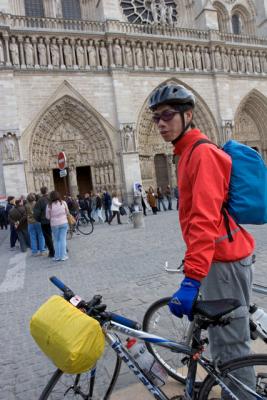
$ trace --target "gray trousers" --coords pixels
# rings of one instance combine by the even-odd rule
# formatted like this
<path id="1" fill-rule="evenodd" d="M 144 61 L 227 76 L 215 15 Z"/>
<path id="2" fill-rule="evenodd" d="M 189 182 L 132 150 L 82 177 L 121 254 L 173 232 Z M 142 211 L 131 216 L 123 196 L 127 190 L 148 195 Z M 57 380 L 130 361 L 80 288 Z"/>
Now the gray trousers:
<path id="1" fill-rule="evenodd" d="M 234 298 L 240 300 L 241 306 L 231 313 L 232 318 L 230 324 L 223 327 L 213 327 L 209 328 L 209 337 L 211 354 L 213 361 L 223 363 L 229 360 L 250 354 L 249 308 L 252 285 L 253 272 L 252 269 L 252 255 L 246 258 L 235 262 L 214 262 L 212 265 L 207 277 L 202 281 L 201 290 L 204 300 L 211 300 L 229 298 Z M 252 388 L 255 389 L 255 375 L 253 367 L 249 367 L 235 372 L 233 375 Z M 226 394 L 222 394 L 222 399 L 226 399 L 230 398 Z M 231 387 L 234 393 L 238 396 L 238 391 Z M 244 399 L 244 395 L 240 394 L 240 399 Z"/>

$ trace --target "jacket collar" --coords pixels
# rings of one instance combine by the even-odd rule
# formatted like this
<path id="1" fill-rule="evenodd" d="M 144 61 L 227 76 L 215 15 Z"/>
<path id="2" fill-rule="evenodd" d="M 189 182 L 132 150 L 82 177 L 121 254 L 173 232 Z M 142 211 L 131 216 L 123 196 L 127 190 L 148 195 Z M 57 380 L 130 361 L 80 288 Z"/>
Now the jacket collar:
<path id="1" fill-rule="evenodd" d="M 199 129 L 192 129 L 188 131 L 187 131 L 185 135 L 175 144 L 174 149 L 173 151 L 175 155 L 181 155 L 184 151 L 186 149 L 191 147 L 196 141 L 201 139 L 203 138 L 207 138 L 207 136 L 202 133 Z"/>

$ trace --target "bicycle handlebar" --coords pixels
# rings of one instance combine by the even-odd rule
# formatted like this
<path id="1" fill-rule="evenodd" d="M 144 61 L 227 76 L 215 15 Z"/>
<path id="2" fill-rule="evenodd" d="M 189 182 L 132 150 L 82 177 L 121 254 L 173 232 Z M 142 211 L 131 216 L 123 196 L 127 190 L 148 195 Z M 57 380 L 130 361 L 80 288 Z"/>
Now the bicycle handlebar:
<path id="1" fill-rule="evenodd" d="M 104 321 L 112 320 L 112 321 L 133 329 L 140 330 L 142 326 L 137 322 L 112 312 L 105 312 L 104 310 L 106 306 L 101 304 L 102 295 L 95 295 L 89 302 L 81 301 L 78 305 L 82 302 L 82 307 L 88 311 L 88 315 L 93 315 L 91 316 L 99 317 Z M 52 283 L 60 289 L 63 293 L 65 299 L 69 301 L 72 297 L 76 297 L 75 296 L 74 292 L 64 284 L 61 280 L 54 276 L 49 278 Z"/>

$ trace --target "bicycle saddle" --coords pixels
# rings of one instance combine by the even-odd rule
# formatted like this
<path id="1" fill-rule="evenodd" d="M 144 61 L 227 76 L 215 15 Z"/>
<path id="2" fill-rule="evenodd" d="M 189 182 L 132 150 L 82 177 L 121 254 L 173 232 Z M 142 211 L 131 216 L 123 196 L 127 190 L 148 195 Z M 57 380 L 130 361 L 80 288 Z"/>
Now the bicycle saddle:
<path id="1" fill-rule="evenodd" d="M 208 318 L 212 320 L 216 320 L 229 313 L 240 306 L 241 306 L 240 300 L 234 299 L 229 298 L 227 299 L 212 300 L 206 301 L 197 301 L 194 307 L 194 314 L 199 314 Z"/>

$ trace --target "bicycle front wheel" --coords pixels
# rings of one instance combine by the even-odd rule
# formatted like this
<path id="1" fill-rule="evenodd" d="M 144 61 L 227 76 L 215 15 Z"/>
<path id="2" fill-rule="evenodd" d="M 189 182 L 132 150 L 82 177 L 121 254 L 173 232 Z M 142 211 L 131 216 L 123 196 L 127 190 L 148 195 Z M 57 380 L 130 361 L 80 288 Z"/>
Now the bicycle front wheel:
<path id="1" fill-rule="evenodd" d="M 88 235 L 92 233 L 94 229 L 94 226 L 91 220 L 87 220 L 86 218 L 82 217 L 80 217 L 77 224 L 77 228 L 80 233 L 86 235 Z"/>
<path id="2" fill-rule="evenodd" d="M 256 400 L 256 395 L 251 394 L 247 389 L 243 387 L 240 381 L 244 384 L 248 386 L 257 393 L 259 399 L 267 399 L 267 354 L 257 354 L 232 360 L 220 366 L 221 376 L 220 378 L 236 396 L 240 400 Z M 221 387 L 216 382 L 212 376 L 207 376 L 200 388 L 198 398 L 199 400 L 216 399 L 220 399 L 223 395 Z M 248 381 L 244 380 L 248 373 L 248 368 L 251 374 L 255 374 L 255 382 L 251 385 Z M 224 394 L 225 398 L 230 398 Z"/>

